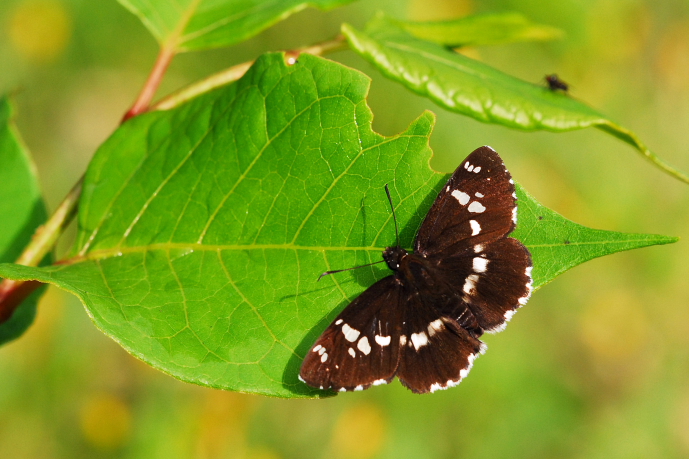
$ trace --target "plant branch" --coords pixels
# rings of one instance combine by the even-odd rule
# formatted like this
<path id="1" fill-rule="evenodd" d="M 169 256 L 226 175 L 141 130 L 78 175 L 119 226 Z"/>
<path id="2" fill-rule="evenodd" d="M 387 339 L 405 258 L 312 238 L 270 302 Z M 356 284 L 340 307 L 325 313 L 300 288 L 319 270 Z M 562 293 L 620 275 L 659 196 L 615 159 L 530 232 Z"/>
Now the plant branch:
<path id="1" fill-rule="evenodd" d="M 133 105 L 123 117 L 122 122 L 123 122 L 141 113 L 148 111 L 152 100 L 171 61 L 175 54 L 173 47 L 164 46 L 161 49 L 154 66 L 142 90 Z"/>
<path id="2" fill-rule="evenodd" d="M 249 61 L 229 68 L 210 76 L 205 79 L 190 85 L 162 99 L 158 102 L 149 107 L 150 110 L 168 110 L 188 101 L 201 94 L 211 91 L 211 90 L 235 81 L 242 77 L 255 61 Z M 289 65 L 294 64 L 299 55 L 304 53 L 316 55 L 322 55 L 347 48 L 347 43 L 343 35 L 340 35 L 334 39 L 307 47 L 292 51 L 285 51 L 285 54 Z"/>

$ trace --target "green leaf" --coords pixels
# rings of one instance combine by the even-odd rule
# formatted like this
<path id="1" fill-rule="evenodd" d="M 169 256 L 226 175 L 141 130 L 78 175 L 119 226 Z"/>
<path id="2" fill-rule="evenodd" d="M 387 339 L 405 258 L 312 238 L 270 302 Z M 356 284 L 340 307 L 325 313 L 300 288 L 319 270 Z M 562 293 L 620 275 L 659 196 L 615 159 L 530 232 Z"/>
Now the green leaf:
<path id="1" fill-rule="evenodd" d="M 309 7 L 317 7 L 325 10 L 350 3 L 354 0 L 280 0 L 179 0 L 172 2 L 165 0 L 117 0 L 140 19 L 163 47 L 168 48 L 176 52 L 199 50 L 227 46 L 246 40 L 294 13 Z"/>
<path id="2" fill-rule="evenodd" d="M 626 233 L 593 229 L 574 223 L 540 204 L 517 183 L 519 224 L 511 236 L 518 239 L 527 246 L 532 256 L 534 267 L 532 272 L 535 290 L 550 282 L 557 276 L 575 266 L 591 259 L 623 251 L 654 245 L 659 245 L 677 242 L 679 238 L 659 235 Z"/>
<path id="3" fill-rule="evenodd" d="M 634 147 L 646 158 L 658 167 L 678 179 L 689 184 L 689 176 L 673 168 L 648 149 L 634 133 L 610 120 L 588 106 L 564 93 L 552 91 L 542 84 L 534 84 L 516 78 L 480 62 L 454 52 L 434 43 L 416 38 L 384 17 L 380 16 L 370 22 L 365 33 L 344 23 L 342 30 L 352 49 L 376 66 L 384 75 L 402 84 L 409 89 L 432 100 L 445 109 L 468 116 L 482 122 L 500 124 L 508 127 L 527 131 L 540 130 L 562 132 L 589 127 L 595 127 L 611 134 Z"/>
<path id="4" fill-rule="evenodd" d="M 0 184 L 0 222 L 0 262 L 12 262 L 18 258 L 23 249 L 30 241 L 35 229 L 47 219 L 46 209 L 38 186 L 35 168 L 26 149 L 21 140 L 13 120 L 13 109 L 8 97 L 0 97 Z M 0 325 L 0 346 L 22 335 L 34 320 L 38 300 L 45 289 L 41 288 L 32 294 L 17 307 L 10 319 Z"/>
<path id="5" fill-rule="evenodd" d="M 357 71 L 312 55 L 302 55 L 296 65 L 286 66 L 283 54 L 262 55 L 242 79 L 171 111 L 148 113 L 123 124 L 95 155 L 85 179 L 75 256 L 59 265 L 41 269 L 0 264 L 0 274 L 52 283 L 74 293 L 82 300 L 97 326 L 137 357 L 182 380 L 225 389 L 284 397 L 308 397 L 328 395 L 311 389 L 296 379 L 303 356 L 332 318 L 374 280 L 391 273 L 379 265 L 317 280 L 321 272 L 380 260 L 382 250 L 395 242 L 395 231 L 383 185 L 389 182 L 401 227 L 401 242 L 409 248 L 422 219 L 448 176 L 431 170 L 429 140 L 435 118 L 427 111 L 399 135 L 384 138 L 371 130 L 372 113 L 366 103 L 369 80 Z M 636 236 L 590 230 L 573 224 L 542 207 L 520 189 L 521 222 L 517 233 L 533 248 L 537 286 L 581 261 L 620 250 L 675 241 L 659 235 L 640 239 Z"/>
<path id="6" fill-rule="evenodd" d="M 420 22 L 394 21 L 397 25 L 418 38 L 430 41 L 441 45 L 453 47 L 466 46 L 493 45 L 530 41 L 546 41 L 561 38 L 563 35 L 562 31 L 554 27 L 533 23 L 519 13 L 498 13 L 474 15 L 448 21 Z"/>

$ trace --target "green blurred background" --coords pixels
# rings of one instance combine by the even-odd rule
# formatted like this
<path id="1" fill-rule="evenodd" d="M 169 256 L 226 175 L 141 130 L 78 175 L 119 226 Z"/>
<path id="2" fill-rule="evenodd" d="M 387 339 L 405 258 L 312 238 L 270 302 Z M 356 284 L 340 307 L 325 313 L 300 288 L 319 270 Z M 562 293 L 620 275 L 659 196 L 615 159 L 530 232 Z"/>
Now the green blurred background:
<path id="1" fill-rule="evenodd" d="M 418 397 L 396 383 L 325 400 L 282 400 L 218 391 L 182 383 L 141 363 L 95 329 L 77 299 L 52 287 L 41 302 L 36 323 L 23 338 L 0 349 L 0 458 L 452 458 L 689 458 L 689 249 L 689 187 L 658 171 L 625 144 L 595 129 L 562 134 L 525 133 L 480 123 L 444 111 L 388 81 L 353 53 L 345 51 L 329 56 L 372 76 L 370 103 L 375 115 L 374 128 L 387 136 L 400 131 L 425 108 L 439 116 L 432 140 L 434 169 L 448 172 L 475 147 L 488 143 L 500 152 L 515 177 L 541 202 L 576 222 L 602 229 L 682 236 L 680 243 L 608 256 L 579 266 L 538 291 L 503 334 L 485 337 L 490 347 L 459 388 Z M 394 17 L 427 20 L 450 18 L 475 12 L 518 11 L 536 21 L 563 28 L 567 37 L 556 42 L 467 49 L 465 53 L 533 83 L 554 71 L 571 84 L 570 93 L 638 133 L 651 149 L 687 173 L 689 165 L 689 3 L 685 0 L 435 0 L 366 0 L 329 12 L 306 10 L 247 42 L 233 48 L 177 56 L 166 77 L 159 95 L 266 51 L 299 47 L 335 36 L 343 20 L 361 28 L 379 9 Z M 16 91 L 19 127 L 35 159 L 47 202 L 53 210 L 85 168 L 95 149 L 114 129 L 140 89 L 156 57 L 157 45 L 137 19 L 112 0 L 0 0 L 0 92 Z M 57 251 L 63 253 L 69 247 L 69 232 Z"/>

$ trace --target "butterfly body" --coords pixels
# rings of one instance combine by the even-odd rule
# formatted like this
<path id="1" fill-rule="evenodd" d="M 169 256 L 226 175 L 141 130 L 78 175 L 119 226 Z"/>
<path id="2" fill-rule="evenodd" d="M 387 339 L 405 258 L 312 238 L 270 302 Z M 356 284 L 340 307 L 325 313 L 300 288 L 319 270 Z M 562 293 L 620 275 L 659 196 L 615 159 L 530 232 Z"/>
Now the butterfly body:
<path id="1" fill-rule="evenodd" d="M 483 333 L 501 331 L 516 309 L 526 302 L 531 292 L 531 258 L 527 249 L 518 241 L 507 236 L 516 226 L 516 198 L 513 181 L 496 152 L 488 147 L 481 147 L 472 153 L 453 174 L 430 209 L 417 235 L 412 253 L 397 245 L 383 250 L 383 259 L 394 274 L 377 281 L 344 309 L 325 331 L 306 355 L 300 373 L 300 379 L 315 387 L 340 391 L 359 390 L 390 382 L 396 375 L 404 385 L 416 393 L 431 392 L 457 385 L 468 373 L 476 357 L 485 351 L 485 345 L 478 339 Z"/>

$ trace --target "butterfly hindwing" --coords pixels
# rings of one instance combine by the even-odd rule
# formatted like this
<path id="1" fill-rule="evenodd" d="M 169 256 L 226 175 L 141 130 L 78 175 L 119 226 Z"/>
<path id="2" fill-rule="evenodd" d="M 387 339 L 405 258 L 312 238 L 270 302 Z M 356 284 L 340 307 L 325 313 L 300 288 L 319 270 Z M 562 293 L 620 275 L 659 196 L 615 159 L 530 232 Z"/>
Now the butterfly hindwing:
<path id="1" fill-rule="evenodd" d="M 517 309 L 527 302 L 532 290 L 531 271 L 532 262 L 529 252 L 518 240 L 507 237 L 490 243 L 478 245 L 468 256 L 464 254 L 454 257 L 440 259 L 438 263 L 437 276 L 446 279 L 447 284 L 454 283 L 454 289 L 462 299 L 462 304 L 456 305 L 454 311 L 447 311 L 448 315 L 456 319 L 467 328 L 476 323 L 482 331 L 478 335 L 485 331 L 492 332 L 501 331 Z M 466 312 L 467 307 L 471 314 Z M 463 321 L 458 317 L 462 315 Z"/>
<path id="2" fill-rule="evenodd" d="M 404 303 L 409 299 L 403 297 L 404 293 L 392 275 L 379 281 L 369 288 L 343 310 L 324 332 L 309 351 L 303 362 L 300 374 L 302 380 L 312 386 L 324 389 L 341 390 L 360 390 L 374 385 L 388 383 L 393 379 L 398 367 L 400 329 L 403 321 L 399 305 Z"/>
<path id="3" fill-rule="evenodd" d="M 474 359 L 482 352 L 485 346 L 473 335 L 441 311 L 458 300 L 440 289 L 430 289 L 423 285 L 412 284 L 405 287 L 418 294 L 409 293 L 410 300 L 405 304 L 405 320 L 400 339 L 400 362 L 397 375 L 402 383 L 415 393 L 427 393 L 457 385 L 467 375 L 473 364 Z"/>

